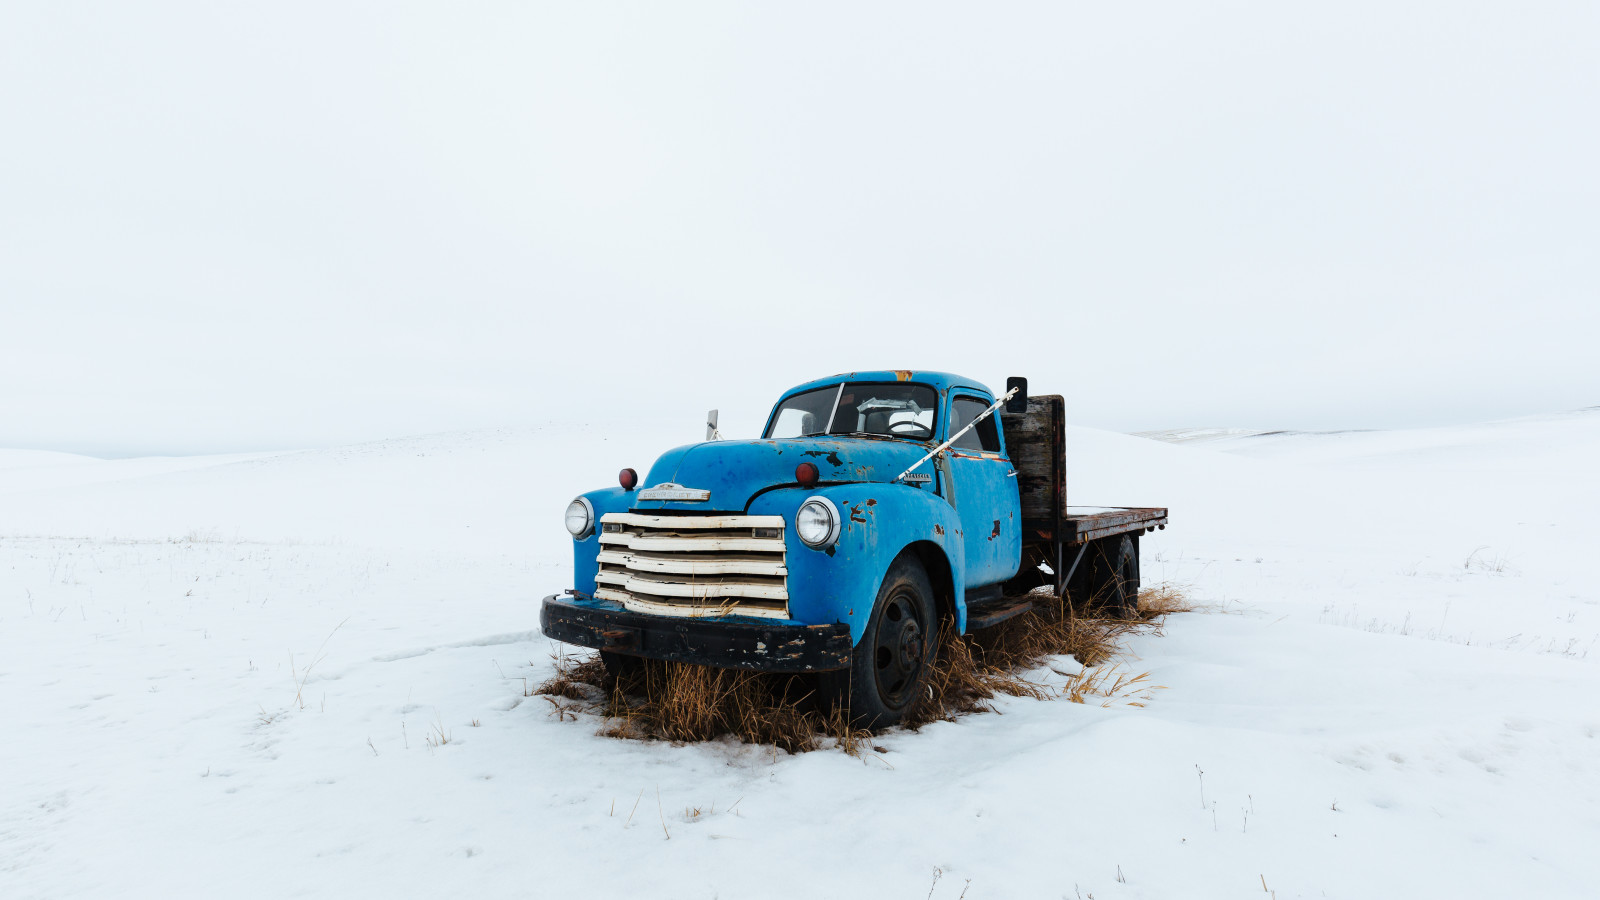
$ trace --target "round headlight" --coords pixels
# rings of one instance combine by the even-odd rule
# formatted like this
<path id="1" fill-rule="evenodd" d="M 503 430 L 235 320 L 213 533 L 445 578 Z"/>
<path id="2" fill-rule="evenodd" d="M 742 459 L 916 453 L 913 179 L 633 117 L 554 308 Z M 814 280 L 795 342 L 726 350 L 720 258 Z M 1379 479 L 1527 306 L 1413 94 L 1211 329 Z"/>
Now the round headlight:
<path id="1" fill-rule="evenodd" d="M 812 497 L 801 505 L 795 516 L 795 525 L 796 533 L 805 544 L 814 548 L 821 548 L 832 544 L 838 538 L 841 523 L 839 513 L 834 504 L 825 497 Z"/>
<path id="2" fill-rule="evenodd" d="M 586 498 L 578 497 L 573 500 L 566 509 L 565 516 L 565 526 L 574 538 L 580 538 L 589 533 L 592 529 L 594 518 L 592 506 Z"/>

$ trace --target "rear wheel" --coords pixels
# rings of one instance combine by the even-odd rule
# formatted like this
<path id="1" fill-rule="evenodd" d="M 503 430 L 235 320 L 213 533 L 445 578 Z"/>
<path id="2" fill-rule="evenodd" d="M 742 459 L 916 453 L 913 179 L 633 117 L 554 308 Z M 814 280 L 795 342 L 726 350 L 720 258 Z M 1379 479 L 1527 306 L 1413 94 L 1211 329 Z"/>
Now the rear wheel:
<path id="1" fill-rule="evenodd" d="M 1104 547 L 1090 550 L 1095 557 L 1093 592 L 1100 612 L 1111 617 L 1130 619 L 1137 617 L 1140 580 L 1136 538 L 1132 534 L 1102 539 Z"/>
<path id="2" fill-rule="evenodd" d="M 935 658 L 937 643 L 937 614 L 932 587 L 922 566 L 914 556 L 906 554 L 897 558 L 887 573 L 861 640 L 854 646 L 850 668 L 822 674 L 821 687 L 835 702 L 846 704 L 853 721 L 866 728 L 881 728 L 900 723 L 924 693 Z"/>

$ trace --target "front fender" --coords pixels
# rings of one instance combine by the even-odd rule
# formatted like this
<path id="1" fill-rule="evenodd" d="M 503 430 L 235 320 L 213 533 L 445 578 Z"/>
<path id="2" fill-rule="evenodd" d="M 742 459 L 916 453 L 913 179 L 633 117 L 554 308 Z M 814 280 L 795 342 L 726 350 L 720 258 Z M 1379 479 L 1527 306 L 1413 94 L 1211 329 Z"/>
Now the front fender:
<path id="1" fill-rule="evenodd" d="M 597 556 L 600 550 L 598 535 L 600 518 L 608 513 L 628 511 L 636 494 L 619 486 L 591 491 L 580 495 L 590 501 L 595 515 L 594 527 L 588 535 L 581 539 L 573 539 L 574 565 L 573 589 L 583 594 L 592 596 L 596 589 L 596 577 L 598 570 Z"/>
<path id="2" fill-rule="evenodd" d="M 940 497 L 922 489 L 878 482 L 835 485 L 811 490 L 795 487 L 768 491 L 755 497 L 746 511 L 753 515 L 782 515 L 788 525 L 785 530 L 790 618 L 808 624 L 847 623 L 850 628 L 852 644 L 860 640 L 888 567 L 901 552 L 914 543 L 927 542 L 940 550 L 949 564 L 957 629 L 965 630 L 963 541 L 955 511 Z M 795 514 L 807 498 L 821 495 L 834 502 L 842 517 L 840 536 L 833 546 L 818 551 L 804 544 L 793 529 Z M 937 572 L 929 575 L 937 584 Z"/>

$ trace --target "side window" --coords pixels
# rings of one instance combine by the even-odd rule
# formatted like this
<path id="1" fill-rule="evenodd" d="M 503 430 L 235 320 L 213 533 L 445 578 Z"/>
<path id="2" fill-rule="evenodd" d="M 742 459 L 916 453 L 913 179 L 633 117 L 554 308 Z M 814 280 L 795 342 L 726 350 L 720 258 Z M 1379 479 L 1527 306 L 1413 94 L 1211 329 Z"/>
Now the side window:
<path id="1" fill-rule="evenodd" d="M 991 415 L 951 444 L 955 448 L 977 451 L 999 452 L 1001 448 L 998 435 L 995 416 Z M 967 397 L 957 397 L 952 402 L 951 433 L 955 433 L 969 424 L 990 405 L 979 399 Z"/>

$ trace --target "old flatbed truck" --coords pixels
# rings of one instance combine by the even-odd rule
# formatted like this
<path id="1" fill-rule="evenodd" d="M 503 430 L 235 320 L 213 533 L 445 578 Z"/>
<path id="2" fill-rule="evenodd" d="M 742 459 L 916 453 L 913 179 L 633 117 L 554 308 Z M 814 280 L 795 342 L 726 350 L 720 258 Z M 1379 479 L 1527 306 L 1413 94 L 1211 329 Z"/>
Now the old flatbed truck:
<path id="1" fill-rule="evenodd" d="M 1081 604 L 1091 598 L 1123 616 L 1137 612 L 1140 535 L 1167 525 L 1165 508 L 1079 508 L 1066 506 L 1064 403 L 1059 395 L 1027 397 L 1026 379 L 1012 378 L 1000 399 L 976 380 L 938 372 L 891 370 L 842 374 L 800 385 L 781 395 L 759 440 L 709 440 L 668 450 L 651 466 L 642 488 L 635 469 L 621 470 L 618 486 L 583 493 L 565 511 L 574 544 L 574 585 L 542 601 L 541 631 L 554 640 L 597 649 L 614 674 L 644 657 L 771 672 L 817 672 L 820 688 L 869 728 L 897 723 L 921 691 L 934 660 L 941 620 L 963 633 L 992 626 L 1057 596 Z"/>

